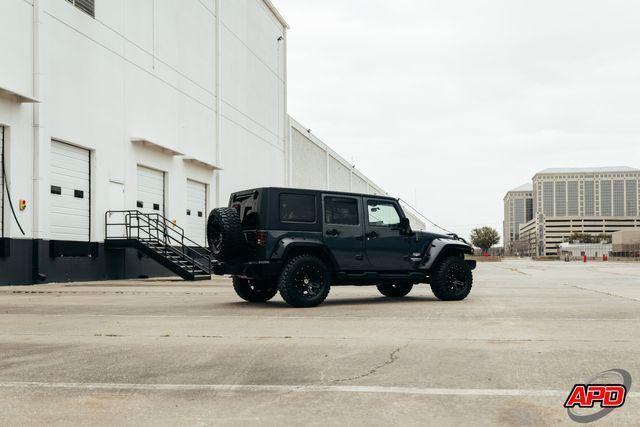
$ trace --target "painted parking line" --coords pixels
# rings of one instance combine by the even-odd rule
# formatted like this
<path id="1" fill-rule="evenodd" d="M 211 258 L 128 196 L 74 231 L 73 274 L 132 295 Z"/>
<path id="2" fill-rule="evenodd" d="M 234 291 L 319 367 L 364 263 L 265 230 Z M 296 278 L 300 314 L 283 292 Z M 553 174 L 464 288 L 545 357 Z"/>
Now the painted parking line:
<path id="1" fill-rule="evenodd" d="M 66 389 L 89 390 L 112 390 L 185 391 L 247 392 L 269 392 L 290 393 L 294 392 L 329 393 L 395 394 L 406 395 L 447 396 L 529 397 L 566 397 L 568 392 L 564 390 L 508 389 L 441 388 L 425 388 L 403 387 L 331 385 L 242 385 L 220 384 L 150 384 L 128 383 L 78 383 L 56 382 L 0 382 L 0 388 L 31 389 Z M 628 397 L 640 398 L 640 392 L 628 393 Z"/>

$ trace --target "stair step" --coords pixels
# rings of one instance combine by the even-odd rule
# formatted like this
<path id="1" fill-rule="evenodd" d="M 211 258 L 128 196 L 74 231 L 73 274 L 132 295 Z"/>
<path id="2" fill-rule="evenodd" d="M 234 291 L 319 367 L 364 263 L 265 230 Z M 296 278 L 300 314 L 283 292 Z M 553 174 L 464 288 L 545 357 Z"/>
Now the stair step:
<path id="1" fill-rule="evenodd" d="M 182 253 L 180 247 L 171 245 L 174 241 L 180 246 L 180 235 L 176 241 L 173 235 L 168 234 L 172 226 L 168 220 L 161 216 L 145 214 L 138 212 L 136 218 L 132 217 L 131 227 L 127 230 L 132 234 L 122 244 L 128 247 L 134 246 L 151 257 L 170 270 L 187 280 L 207 280 L 211 278 L 211 274 L 207 265 L 209 251 L 204 247 L 199 247 L 184 249 L 185 253 Z M 109 237 L 105 235 L 105 243 L 111 243 Z M 140 236 L 141 228 L 146 235 Z M 195 263 L 195 258 L 203 264 Z M 117 248 L 117 243 L 111 245 Z M 132 241 L 137 241 L 133 245 Z"/>

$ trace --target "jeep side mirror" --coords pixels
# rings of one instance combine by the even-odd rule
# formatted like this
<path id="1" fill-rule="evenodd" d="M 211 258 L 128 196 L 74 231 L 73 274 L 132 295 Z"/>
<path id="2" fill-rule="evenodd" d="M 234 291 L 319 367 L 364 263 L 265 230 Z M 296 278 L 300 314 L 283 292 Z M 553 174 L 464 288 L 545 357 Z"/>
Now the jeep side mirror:
<path id="1" fill-rule="evenodd" d="M 406 235 L 410 235 L 412 231 L 411 228 L 409 219 L 405 217 L 400 219 L 399 227 L 401 234 Z"/>

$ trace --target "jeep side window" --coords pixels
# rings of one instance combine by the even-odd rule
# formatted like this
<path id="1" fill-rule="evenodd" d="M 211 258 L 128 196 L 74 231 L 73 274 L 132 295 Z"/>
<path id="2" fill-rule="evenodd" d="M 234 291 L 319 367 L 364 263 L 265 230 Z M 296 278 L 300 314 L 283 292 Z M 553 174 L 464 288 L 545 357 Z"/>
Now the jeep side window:
<path id="1" fill-rule="evenodd" d="M 316 195 L 282 193 L 279 200 L 280 210 L 280 220 L 283 222 L 297 222 L 314 223 L 316 220 Z"/>
<path id="2" fill-rule="evenodd" d="M 330 197 L 325 197 L 324 201 L 325 203 L 325 210 L 324 215 L 326 224 L 341 225 L 359 225 L 358 210 L 358 205 L 357 200 L 352 198 Z"/>
<path id="3" fill-rule="evenodd" d="M 369 200 L 367 204 L 368 210 L 368 220 L 370 226 L 375 226 L 388 227 L 397 226 L 400 222 L 400 217 L 393 203 Z"/>

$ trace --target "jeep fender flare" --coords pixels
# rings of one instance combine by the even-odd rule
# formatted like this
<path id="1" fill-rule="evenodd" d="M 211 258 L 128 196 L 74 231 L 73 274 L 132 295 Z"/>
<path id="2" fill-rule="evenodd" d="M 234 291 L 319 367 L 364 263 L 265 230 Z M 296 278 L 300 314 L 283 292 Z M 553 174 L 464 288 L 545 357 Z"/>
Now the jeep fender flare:
<path id="1" fill-rule="evenodd" d="M 277 247 L 272 254 L 271 259 L 276 260 L 285 260 L 293 254 L 303 252 L 307 249 L 310 254 L 320 254 L 323 259 L 330 264 L 327 266 L 334 271 L 338 271 L 338 264 L 330 250 L 326 246 L 323 241 L 319 239 L 299 237 L 283 237 L 279 242 Z"/>
<path id="2" fill-rule="evenodd" d="M 427 257 L 425 257 L 426 261 L 419 267 L 428 270 L 432 268 L 438 262 L 445 257 L 451 254 L 459 253 L 466 254 L 472 254 L 473 250 L 470 246 L 461 242 L 453 240 L 439 238 L 434 240 L 430 245 L 426 252 Z"/>

